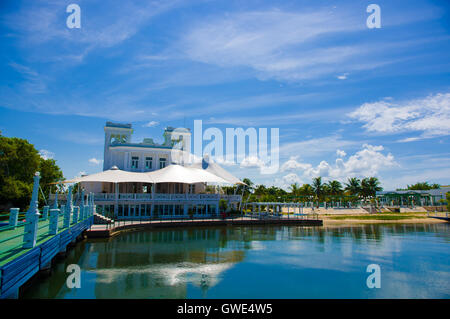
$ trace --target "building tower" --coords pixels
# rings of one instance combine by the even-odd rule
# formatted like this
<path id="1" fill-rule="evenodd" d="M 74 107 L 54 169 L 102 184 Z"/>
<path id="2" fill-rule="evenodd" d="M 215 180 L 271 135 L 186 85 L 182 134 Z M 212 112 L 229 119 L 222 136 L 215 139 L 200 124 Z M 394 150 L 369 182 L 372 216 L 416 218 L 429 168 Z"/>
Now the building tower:
<path id="1" fill-rule="evenodd" d="M 104 128 L 105 133 L 104 156 L 103 166 L 103 170 L 107 170 L 111 168 L 114 164 L 112 160 L 112 155 L 110 151 L 109 146 L 113 144 L 125 144 L 131 142 L 131 136 L 133 132 L 132 125 L 130 124 L 123 124 L 117 123 L 107 122 Z"/>

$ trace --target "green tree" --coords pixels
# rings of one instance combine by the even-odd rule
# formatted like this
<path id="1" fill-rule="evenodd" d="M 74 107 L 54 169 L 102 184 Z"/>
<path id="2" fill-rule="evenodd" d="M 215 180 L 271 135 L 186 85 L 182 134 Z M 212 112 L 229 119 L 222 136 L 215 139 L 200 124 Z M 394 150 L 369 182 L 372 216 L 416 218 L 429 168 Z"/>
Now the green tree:
<path id="1" fill-rule="evenodd" d="M 367 177 L 369 178 L 364 178 L 361 182 L 361 187 L 362 191 L 361 192 L 363 197 L 366 198 L 371 197 L 375 197 L 377 191 L 382 191 L 383 189 L 380 185 L 380 181 L 375 177 Z"/>
<path id="2" fill-rule="evenodd" d="M 407 189 L 410 190 L 425 190 L 436 189 L 440 188 L 440 185 L 435 183 L 434 184 L 430 184 L 427 182 L 418 182 L 418 183 L 411 185 L 407 185 Z"/>
<path id="3" fill-rule="evenodd" d="M 342 185 L 339 181 L 335 180 L 328 182 L 328 194 L 336 196 L 336 195 L 340 195 L 343 193 L 343 189 Z"/>
<path id="4" fill-rule="evenodd" d="M 300 187 L 299 187 L 298 183 L 293 183 L 295 184 L 291 184 L 289 188 L 290 188 L 291 193 L 293 196 L 297 196 L 299 195 L 299 191 Z"/>
<path id="5" fill-rule="evenodd" d="M 317 199 L 320 202 L 324 194 L 324 184 L 323 186 L 321 177 L 315 177 L 317 178 L 313 178 L 313 184 L 312 186 Z"/>
<path id="6" fill-rule="evenodd" d="M 258 196 L 262 196 L 267 194 L 267 188 L 263 185 L 259 185 L 255 187 L 254 194 Z"/>
<path id="7" fill-rule="evenodd" d="M 31 196 L 34 172 L 40 171 L 41 177 L 40 184 L 46 196 L 53 186 L 49 184 L 63 179 L 62 172 L 56 164 L 54 160 L 46 160 L 41 157 L 36 149 L 27 140 L 13 137 L 12 138 L 0 136 L 0 209 L 4 210 L 14 206 L 24 210 L 28 207 Z"/>
<path id="8" fill-rule="evenodd" d="M 252 193 L 254 188 L 254 184 L 249 178 L 245 178 L 241 181 L 247 185 L 239 185 L 238 188 L 237 192 L 239 195 L 242 191 L 243 189 L 243 194 L 246 198 L 250 193 Z"/>
<path id="9" fill-rule="evenodd" d="M 309 184 L 303 184 L 299 189 L 299 195 L 302 196 L 310 196 L 314 195 L 314 188 Z"/>
<path id="10" fill-rule="evenodd" d="M 450 212 L 450 192 L 448 192 L 446 193 L 447 205 L 447 211 Z"/>
<path id="11" fill-rule="evenodd" d="M 346 184 L 345 185 L 345 191 L 346 191 L 351 195 L 355 196 L 360 195 L 362 190 L 361 187 L 361 182 L 358 178 L 354 177 L 353 178 L 349 178 Z"/>

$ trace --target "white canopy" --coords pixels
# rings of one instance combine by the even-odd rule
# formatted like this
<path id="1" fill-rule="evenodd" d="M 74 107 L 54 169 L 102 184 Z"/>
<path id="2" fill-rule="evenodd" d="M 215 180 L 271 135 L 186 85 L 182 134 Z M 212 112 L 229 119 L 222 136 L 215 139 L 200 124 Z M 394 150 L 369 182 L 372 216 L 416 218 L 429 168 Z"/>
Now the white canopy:
<path id="1" fill-rule="evenodd" d="M 230 182 L 205 170 L 177 165 L 170 165 L 165 168 L 150 172 L 130 172 L 121 170 L 114 166 L 110 169 L 105 171 L 73 179 L 64 183 L 96 182 L 123 183 L 130 182 L 155 183 L 187 183 L 187 184 L 208 182 L 213 183 L 228 183 Z"/>
<path id="2" fill-rule="evenodd" d="M 241 181 L 236 177 L 234 176 L 217 164 L 215 163 L 206 155 L 202 160 L 201 162 L 192 164 L 189 168 L 196 168 L 213 174 L 222 178 L 228 182 L 229 183 L 234 184 L 238 184 L 247 185 Z"/>
<path id="3" fill-rule="evenodd" d="M 114 165 L 111 169 L 97 173 L 86 176 L 81 177 L 65 182 L 67 183 L 90 182 L 108 182 L 113 183 L 136 182 L 153 183 L 153 180 L 150 179 L 150 177 L 143 173 L 133 172 L 124 171 L 119 169 Z"/>
<path id="4" fill-rule="evenodd" d="M 176 165 L 172 164 L 162 169 L 146 173 L 147 176 L 156 183 L 186 183 L 190 184 L 195 183 L 209 182 L 216 183 L 229 183 L 222 178 L 211 173 L 197 168 L 185 167 L 180 165 Z"/>

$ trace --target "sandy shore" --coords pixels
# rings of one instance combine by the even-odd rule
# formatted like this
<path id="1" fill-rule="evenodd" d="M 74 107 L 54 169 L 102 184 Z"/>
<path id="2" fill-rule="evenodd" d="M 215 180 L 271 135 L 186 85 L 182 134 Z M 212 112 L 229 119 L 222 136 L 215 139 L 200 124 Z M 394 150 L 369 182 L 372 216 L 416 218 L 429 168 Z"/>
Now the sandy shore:
<path id="1" fill-rule="evenodd" d="M 413 224 L 415 223 L 420 224 L 424 224 L 424 223 L 428 224 L 449 223 L 443 220 L 432 218 L 416 218 L 396 220 L 368 220 L 350 219 L 352 218 L 347 219 L 337 220 L 328 218 L 325 216 L 319 216 L 323 221 L 324 226 L 330 225 L 347 224 Z"/>

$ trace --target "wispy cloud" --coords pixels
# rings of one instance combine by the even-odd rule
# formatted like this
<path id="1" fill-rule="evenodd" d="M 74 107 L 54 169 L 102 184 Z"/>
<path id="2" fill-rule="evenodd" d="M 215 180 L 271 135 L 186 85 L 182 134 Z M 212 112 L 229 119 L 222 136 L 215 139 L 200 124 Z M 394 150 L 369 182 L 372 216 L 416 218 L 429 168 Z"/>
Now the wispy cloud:
<path id="1" fill-rule="evenodd" d="M 122 43 L 136 34 L 152 18 L 166 12 L 183 4 L 182 1 L 177 0 L 144 2 L 136 1 L 125 1 L 109 2 L 106 11 L 104 7 L 104 3 L 100 1 L 89 2 L 80 0 L 78 3 L 81 9 L 82 28 L 78 29 L 70 29 L 66 27 L 66 19 L 68 15 L 66 11 L 67 3 L 59 1 L 52 1 L 45 3 L 31 2 L 21 7 L 19 11 L 10 14 L 2 19 L 5 24 L 14 31 L 13 35 L 18 35 L 23 45 L 33 47 L 43 45 L 52 41 L 60 44 L 52 56 L 41 56 L 45 59 L 52 59 L 59 56 L 80 61 L 91 51 L 97 48 L 108 48 Z M 101 14 L 92 15 L 99 11 L 101 9 Z M 63 47 L 64 43 L 69 45 Z"/>
<path id="2" fill-rule="evenodd" d="M 295 156 L 308 157 L 312 157 L 322 155 L 329 153 L 335 153 L 337 148 L 342 149 L 342 148 L 353 147 L 358 144 L 360 145 L 362 141 L 355 141 L 342 138 L 341 136 L 336 134 L 330 136 L 314 138 L 312 139 L 285 143 L 280 146 L 280 156 L 286 157 Z"/>
<path id="3" fill-rule="evenodd" d="M 158 123 L 160 122 L 154 121 L 150 121 L 143 125 L 143 127 L 154 127 L 160 124 Z"/>
<path id="4" fill-rule="evenodd" d="M 404 132 L 422 132 L 420 136 L 406 138 L 400 141 L 408 142 L 426 138 L 449 135 L 450 133 L 450 93 L 439 93 L 420 99 L 409 100 L 397 103 L 392 100 L 383 100 L 371 103 L 365 103 L 354 111 L 348 114 L 349 117 L 363 123 L 363 127 L 369 132 L 388 134 L 392 134 Z"/>
<path id="5" fill-rule="evenodd" d="M 41 149 L 39 152 L 39 155 L 45 160 L 49 159 L 53 159 L 55 155 L 56 154 L 50 151 L 45 149 Z"/>
<path id="6" fill-rule="evenodd" d="M 29 94 L 38 94 L 43 93 L 47 91 L 47 86 L 45 82 L 45 76 L 43 76 L 28 66 L 13 62 L 8 65 L 20 74 L 22 75 L 23 79 L 21 86 L 23 91 Z"/>
<path id="7" fill-rule="evenodd" d="M 104 161 L 99 159 L 94 158 L 90 158 L 88 161 L 89 163 L 97 166 L 101 164 Z"/>

